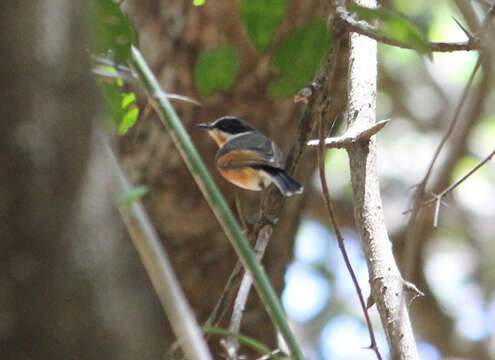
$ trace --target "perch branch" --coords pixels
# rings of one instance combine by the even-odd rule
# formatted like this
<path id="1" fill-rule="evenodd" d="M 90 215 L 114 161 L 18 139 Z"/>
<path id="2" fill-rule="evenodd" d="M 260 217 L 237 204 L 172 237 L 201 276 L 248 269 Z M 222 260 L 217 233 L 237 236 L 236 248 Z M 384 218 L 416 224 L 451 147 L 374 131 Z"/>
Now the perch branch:
<path id="1" fill-rule="evenodd" d="M 252 274 L 255 287 L 272 321 L 285 340 L 294 359 L 302 360 L 304 357 L 288 324 L 281 304 L 253 250 L 244 236 L 233 214 L 212 178 L 180 120 L 152 72 L 137 48 L 132 47 L 131 51 L 132 59 L 132 67 L 146 91 L 151 103 L 160 119 L 170 135 L 174 143 L 210 206 L 244 266 Z"/>

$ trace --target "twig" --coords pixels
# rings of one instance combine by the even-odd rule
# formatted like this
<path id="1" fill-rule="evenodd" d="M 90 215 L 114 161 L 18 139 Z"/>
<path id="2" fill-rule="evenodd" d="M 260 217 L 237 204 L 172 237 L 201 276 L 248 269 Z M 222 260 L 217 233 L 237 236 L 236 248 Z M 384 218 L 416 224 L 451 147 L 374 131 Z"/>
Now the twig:
<path id="1" fill-rule="evenodd" d="M 317 156 L 318 161 L 319 175 L 322 188 L 324 202 L 328 213 L 328 215 L 338 242 L 339 248 L 342 254 L 345 264 L 350 275 L 359 299 L 369 332 L 371 341 L 370 349 L 374 351 L 378 359 L 381 360 L 382 358 L 377 345 L 372 325 L 368 313 L 367 307 L 358 282 L 347 253 L 343 237 L 341 233 L 333 210 L 327 182 L 326 183 L 325 169 L 324 152 L 325 148 L 324 143 L 324 132 L 322 119 L 320 117 L 318 130 L 319 136 Z"/>
<path id="2" fill-rule="evenodd" d="M 439 194 L 437 196 L 442 197 L 448 194 L 463 182 L 475 172 L 480 168 L 486 164 L 495 154 L 495 150 L 494 150 L 484 159 L 479 163 L 472 169 L 462 177 Z"/>
<path id="3" fill-rule="evenodd" d="M 479 54 L 477 62 L 463 91 L 463 93 L 456 108 L 451 122 L 435 153 L 426 173 L 424 177 L 417 187 L 415 194 L 415 199 L 409 220 L 407 229 L 404 268 L 405 270 L 405 278 L 409 280 L 414 272 L 414 260 L 415 262 L 419 238 L 415 234 L 414 227 L 418 220 L 424 198 L 426 186 L 439 155 L 444 146 L 451 134 L 458 120 L 462 108 L 467 98 L 476 74 L 480 67 L 482 62 L 482 56 Z M 486 28 L 495 14 L 495 3 L 494 1 L 483 21 L 480 31 Z"/>
<path id="4" fill-rule="evenodd" d="M 367 142 L 374 135 L 380 130 L 388 123 L 389 123 L 390 119 L 386 119 L 377 122 L 371 125 L 367 128 L 361 131 L 357 131 L 353 128 L 349 128 L 344 135 L 336 137 L 325 138 L 324 141 L 325 147 L 330 148 L 348 148 L 352 146 L 358 142 Z M 309 141 L 306 145 L 313 147 L 319 147 L 320 139 L 315 139 Z"/>
<path id="5" fill-rule="evenodd" d="M 132 47 L 131 52 L 133 69 L 136 73 L 146 91 L 151 102 L 158 116 L 170 134 L 174 143 L 210 206 L 244 266 L 252 274 L 255 287 L 272 321 L 284 338 L 294 359 L 302 360 L 304 357 L 287 322 L 283 309 L 277 296 L 270 283 L 266 274 L 242 232 L 232 212 L 217 187 L 180 120 L 167 98 L 166 94 L 161 89 L 157 80 L 137 48 Z"/>
<path id="6" fill-rule="evenodd" d="M 182 291 L 161 242 L 142 205 L 137 201 L 128 208 L 119 205 L 119 211 L 134 244 L 169 320 L 170 324 L 180 342 L 186 356 L 190 360 L 211 360 L 212 358 L 201 331 Z M 130 190 L 130 186 L 120 168 L 107 141 L 102 139 L 113 172 L 117 175 L 120 191 Z"/>
<path id="7" fill-rule="evenodd" d="M 445 196 L 456 188 L 480 168 L 486 164 L 495 154 L 495 149 L 486 157 L 474 167 L 463 176 L 455 182 L 439 193 L 432 196 L 434 197 L 432 198 L 422 204 L 422 208 L 423 207 L 430 205 L 434 203 L 436 204 L 434 223 L 435 228 L 437 226 L 438 210 L 441 204 L 441 201 L 443 198 Z M 404 213 L 412 212 L 412 209 L 411 209 Z"/>
<path id="8" fill-rule="evenodd" d="M 240 327 L 245 307 L 252 284 L 252 277 L 249 272 L 245 272 L 234 304 L 229 331 L 236 334 L 240 333 Z M 257 242 L 255 246 L 255 252 L 259 260 L 263 256 L 273 231 L 272 226 L 266 225 L 260 231 Z M 227 352 L 228 356 L 232 359 L 237 359 L 239 343 L 236 337 L 229 337 L 223 344 Z"/>
<path id="9" fill-rule="evenodd" d="M 435 153 L 429 166 L 426 174 L 424 178 L 420 183 L 420 187 L 425 187 L 431 175 L 433 168 L 435 164 L 438 159 L 440 153 L 446 143 L 452 132 L 460 116 L 461 111 L 466 101 L 473 82 L 476 74 L 479 69 L 481 65 L 481 57 L 478 57 L 477 62 L 474 68 L 466 85 L 460 100 L 455 110 L 453 118 Z"/>
<path id="10" fill-rule="evenodd" d="M 463 93 L 457 106 L 455 110 L 454 115 L 450 124 L 435 153 L 425 176 L 421 182 L 419 186 L 425 188 L 435 163 L 437 160 L 440 153 L 451 134 L 459 118 L 462 109 L 467 99 L 470 90 L 475 77 L 481 65 L 481 56 L 479 56 L 476 64 L 464 89 Z M 493 17 L 495 10 L 495 1 L 484 19 L 482 27 L 485 27 L 488 23 L 489 19 Z"/>
<path id="11" fill-rule="evenodd" d="M 440 153 L 451 134 L 459 118 L 461 110 L 466 100 L 475 76 L 481 64 L 481 58 L 479 57 L 477 62 L 465 87 L 459 102 L 456 108 L 451 122 L 439 145 L 436 150 L 431 162 L 423 179 L 417 186 L 415 193 L 415 198 L 408 224 L 407 238 L 405 252 L 405 262 L 404 266 L 405 272 L 405 279 L 410 279 L 414 271 L 414 261 L 416 258 L 416 254 L 419 238 L 413 234 L 414 226 L 418 220 L 421 210 L 427 184 L 432 172 L 432 170 L 437 160 Z"/>
<path id="12" fill-rule="evenodd" d="M 358 33 L 373 39 L 381 43 L 405 49 L 414 49 L 409 45 L 404 43 L 379 33 L 378 34 L 376 28 L 363 21 L 359 21 L 355 19 L 342 7 L 338 7 L 337 10 L 339 16 L 344 22 L 348 31 Z M 463 42 L 453 42 L 449 43 L 443 42 L 427 42 L 427 46 L 434 52 L 443 52 L 466 51 L 478 50 L 480 44 L 474 38 L 470 38 L 470 40 Z"/>

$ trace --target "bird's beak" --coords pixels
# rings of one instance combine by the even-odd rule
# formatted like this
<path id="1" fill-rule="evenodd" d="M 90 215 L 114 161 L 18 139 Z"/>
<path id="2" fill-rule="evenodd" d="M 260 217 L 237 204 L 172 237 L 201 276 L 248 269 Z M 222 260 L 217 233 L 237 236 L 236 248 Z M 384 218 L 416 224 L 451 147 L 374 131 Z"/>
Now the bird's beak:
<path id="1" fill-rule="evenodd" d="M 203 129 L 210 130 L 212 129 L 211 124 L 207 123 L 197 123 L 199 124 L 195 124 L 195 126 Z"/>

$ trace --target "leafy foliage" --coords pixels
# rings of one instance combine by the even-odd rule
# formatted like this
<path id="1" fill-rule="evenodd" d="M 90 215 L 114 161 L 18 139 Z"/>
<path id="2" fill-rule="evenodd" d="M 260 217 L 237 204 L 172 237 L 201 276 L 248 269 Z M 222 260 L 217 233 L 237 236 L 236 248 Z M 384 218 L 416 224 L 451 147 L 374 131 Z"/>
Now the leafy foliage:
<path id="1" fill-rule="evenodd" d="M 250 38 L 257 50 L 261 52 L 265 51 L 269 45 L 275 33 L 280 26 L 284 17 L 286 10 L 286 0 L 273 0 L 269 1 L 259 0 L 240 0 L 240 14 Z"/>
<path id="2" fill-rule="evenodd" d="M 114 60 L 118 63 L 123 63 L 130 59 L 130 46 L 137 41 L 136 33 L 130 22 L 128 17 L 113 0 L 88 0 L 89 24 L 88 28 L 91 34 L 92 52 L 98 54 L 106 54 L 111 53 Z"/>
<path id="3" fill-rule="evenodd" d="M 409 46 L 422 54 L 427 54 L 430 58 L 432 55 L 431 50 L 427 43 L 427 42 L 419 28 L 404 16 L 390 9 L 385 8 L 373 9 L 360 6 L 354 3 L 351 3 L 350 10 L 356 13 L 361 20 L 365 20 L 370 22 L 378 20 L 380 21 L 378 32 L 381 34 Z"/>
<path id="4" fill-rule="evenodd" d="M 205 0 L 193 0 L 193 5 L 196 6 L 201 6 L 205 4 Z"/>
<path id="5" fill-rule="evenodd" d="M 136 98 L 134 93 L 123 93 L 119 91 L 119 87 L 123 85 L 119 80 L 109 82 L 105 81 L 100 81 L 99 84 L 109 112 L 110 117 L 108 122 L 111 128 L 116 130 L 119 135 L 125 134 L 136 122 L 139 114 L 139 109 L 135 106 Z"/>
<path id="6" fill-rule="evenodd" d="M 333 38 L 327 29 L 325 22 L 323 20 L 315 19 L 307 22 L 292 32 L 282 43 L 275 53 L 271 65 L 280 71 L 280 78 L 272 83 L 269 90 L 272 96 L 279 98 L 287 96 L 297 91 L 307 83 L 314 74 L 322 58 L 331 46 Z"/>
<path id="7" fill-rule="evenodd" d="M 208 96 L 218 91 L 228 91 L 232 86 L 236 78 L 239 66 L 238 56 L 236 50 L 231 45 L 225 45 L 214 49 L 206 51 L 200 54 L 197 61 L 194 74 L 196 86 L 201 96 Z"/>

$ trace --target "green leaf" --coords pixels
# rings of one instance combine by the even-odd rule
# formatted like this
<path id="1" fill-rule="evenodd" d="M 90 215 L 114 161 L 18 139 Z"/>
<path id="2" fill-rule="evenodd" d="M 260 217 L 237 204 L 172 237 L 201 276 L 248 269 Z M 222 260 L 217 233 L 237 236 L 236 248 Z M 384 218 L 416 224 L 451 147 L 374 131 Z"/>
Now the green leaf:
<path id="1" fill-rule="evenodd" d="M 241 342 L 247 346 L 248 346 L 262 354 L 270 355 L 272 352 L 269 347 L 257 340 L 253 338 L 249 337 L 245 335 L 235 333 L 227 329 L 216 327 L 206 327 L 202 329 L 206 333 L 228 337 L 234 337 Z M 271 355 L 270 358 L 275 359 L 283 359 L 283 357 L 275 355 Z"/>
<path id="2" fill-rule="evenodd" d="M 139 109 L 135 106 L 136 98 L 134 93 L 121 93 L 119 82 L 118 79 L 110 82 L 109 81 L 103 80 L 98 81 L 99 86 L 107 107 L 108 114 L 106 121 L 110 128 L 115 131 L 120 135 L 124 134 L 136 123 L 139 113 Z"/>
<path id="3" fill-rule="evenodd" d="M 118 128 L 118 133 L 119 135 L 123 135 L 133 126 L 134 126 L 137 120 L 139 113 L 139 109 L 137 108 L 132 108 L 124 114 Z"/>
<path id="4" fill-rule="evenodd" d="M 284 18 L 286 10 L 286 0 L 272 0 L 268 1 L 262 0 L 240 0 L 240 12 L 241 18 L 247 30 L 247 32 L 253 44 L 258 51 L 262 52 L 266 50 Z"/>
<path id="5" fill-rule="evenodd" d="M 111 0 L 88 0 L 88 13 L 89 24 L 88 28 L 90 32 L 91 39 L 92 51 L 97 54 L 107 54 L 111 52 L 114 60 L 118 63 L 122 63 L 127 62 L 130 58 L 130 45 L 136 42 L 136 34 L 130 22 L 128 17 L 121 9 L 115 1 Z"/>
<path id="6" fill-rule="evenodd" d="M 304 87 L 312 78 L 322 58 L 331 46 L 333 39 L 327 28 L 326 24 L 323 20 L 315 19 L 308 21 L 288 35 L 281 44 L 275 53 L 272 62 L 272 66 L 279 70 L 280 75 L 279 79 L 271 83 L 269 89 L 272 96 L 276 98 L 284 97 L 292 94 Z"/>
<path id="7" fill-rule="evenodd" d="M 140 185 L 132 188 L 126 191 L 120 193 L 117 200 L 119 204 L 119 205 L 123 206 L 127 208 L 131 206 L 137 201 L 139 201 L 149 190 L 146 186 L 142 185 Z"/>
<path id="8" fill-rule="evenodd" d="M 385 8 L 373 9 L 363 7 L 351 2 L 350 11 L 355 12 L 360 19 L 371 22 L 376 20 L 380 20 L 378 31 L 381 34 L 402 43 L 431 58 L 432 56 L 432 52 L 427 42 L 425 37 L 422 33 L 419 28 L 403 15 L 396 12 L 390 9 Z"/>
<path id="9" fill-rule="evenodd" d="M 125 109 L 128 107 L 136 101 L 136 98 L 134 93 L 130 93 L 126 94 L 123 94 L 121 107 L 123 108 L 121 109 Z"/>
<path id="10" fill-rule="evenodd" d="M 208 96 L 218 91 L 228 91 L 233 85 L 238 72 L 239 64 L 238 56 L 236 51 L 231 45 L 226 45 L 210 50 L 201 53 L 199 56 L 195 66 L 194 74 L 196 86 L 201 96 Z"/>
<path id="11" fill-rule="evenodd" d="M 205 4 L 205 0 L 193 0 L 193 5 L 196 6 L 201 6 Z"/>

